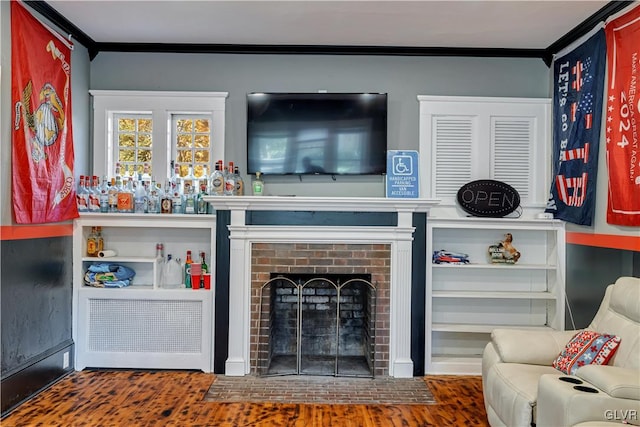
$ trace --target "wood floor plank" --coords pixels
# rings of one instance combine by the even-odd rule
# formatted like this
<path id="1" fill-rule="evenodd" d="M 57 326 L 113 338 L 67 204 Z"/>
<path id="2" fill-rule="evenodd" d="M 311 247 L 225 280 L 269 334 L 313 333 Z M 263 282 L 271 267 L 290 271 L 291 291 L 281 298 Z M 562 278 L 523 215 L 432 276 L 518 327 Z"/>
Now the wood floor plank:
<path id="1" fill-rule="evenodd" d="M 351 427 L 405 427 L 488 426 L 482 395 L 481 378 L 474 376 L 426 376 L 425 380 L 436 400 L 436 404 L 418 405 L 349 405 L 253 403 L 230 403 L 208 402 L 203 400 L 216 375 L 189 371 L 86 370 L 71 374 L 14 410 L 0 422 L 3 427 L 43 426 L 90 427 L 206 426 L 227 427 L 324 427 L 328 426 Z"/>

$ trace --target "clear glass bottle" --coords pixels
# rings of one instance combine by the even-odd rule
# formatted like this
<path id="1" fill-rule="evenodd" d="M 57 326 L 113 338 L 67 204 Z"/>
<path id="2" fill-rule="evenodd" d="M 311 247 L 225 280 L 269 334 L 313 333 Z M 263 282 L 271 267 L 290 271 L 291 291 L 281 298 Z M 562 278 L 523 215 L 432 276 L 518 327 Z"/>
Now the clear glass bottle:
<path id="1" fill-rule="evenodd" d="M 200 214 L 205 214 L 209 213 L 208 211 L 208 207 L 209 203 L 204 200 L 204 196 L 208 195 L 207 185 L 203 182 L 201 180 L 200 189 L 200 190 L 197 196 L 197 213 Z"/>
<path id="2" fill-rule="evenodd" d="M 262 196 L 264 192 L 264 183 L 263 181 L 261 172 L 256 172 L 256 175 L 254 180 L 252 184 L 252 192 L 254 196 Z"/>
<path id="3" fill-rule="evenodd" d="M 157 184 L 155 180 L 152 180 L 149 190 L 148 196 L 147 213 L 160 213 L 161 194 L 159 184 Z"/>
<path id="4" fill-rule="evenodd" d="M 172 183 L 172 193 L 171 197 L 172 203 L 172 214 L 183 214 L 183 195 L 178 186 L 174 186 Z"/>
<path id="5" fill-rule="evenodd" d="M 188 193 L 187 185 L 188 186 L 189 186 L 191 190 L 196 191 L 196 181 L 195 177 L 193 173 L 193 167 L 189 164 L 187 174 L 183 177 L 182 178 L 183 193 L 186 197 Z"/>
<path id="6" fill-rule="evenodd" d="M 195 192 L 193 186 L 185 183 L 185 189 L 186 193 L 184 197 L 184 204 L 183 209 L 185 214 L 196 214 L 197 205 Z"/>
<path id="7" fill-rule="evenodd" d="M 224 189 L 224 195 L 229 196 L 234 195 L 236 190 L 235 182 L 234 167 L 234 163 L 229 161 L 229 165 L 228 170 L 225 166 L 224 175 L 224 180 L 225 184 Z"/>
<path id="8" fill-rule="evenodd" d="M 108 190 L 108 213 L 115 213 L 119 210 L 117 208 L 118 192 L 117 181 L 115 177 L 111 177 L 111 183 Z"/>
<path id="9" fill-rule="evenodd" d="M 106 175 L 104 175 L 102 181 L 99 191 L 99 196 L 100 212 L 105 213 L 109 212 L 109 190 L 110 186 Z"/>
<path id="10" fill-rule="evenodd" d="M 172 192 L 170 179 L 165 182 L 165 189 L 163 194 L 161 198 L 160 207 L 160 212 L 163 214 L 171 214 L 173 211 Z"/>
<path id="11" fill-rule="evenodd" d="M 216 196 L 222 196 L 224 193 L 224 188 L 225 184 L 221 166 L 222 161 L 218 161 L 215 166 L 214 172 L 211 174 L 210 181 L 210 189 L 211 195 Z"/>
<path id="12" fill-rule="evenodd" d="M 100 197 L 99 180 L 97 176 L 92 176 L 90 181 L 87 182 L 88 194 L 88 208 L 89 212 L 100 212 Z M 86 178 L 89 179 L 89 177 Z"/>
<path id="13" fill-rule="evenodd" d="M 78 212 L 88 212 L 88 195 L 85 188 L 85 175 L 80 175 L 78 184 L 76 192 L 76 203 Z"/>
<path id="14" fill-rule="evenodd" d="M 142 180 L 142 174 L 138 174 L 138 180 L 134 192 L 134 213 L 148 213 L 148 198 L 145 186 Z"/>
<path id="15" fill-rule="evenodd" d="M 149 164 L 150 163 L 145 162 L 143 165 L 143 171 L 141 176 L 140 179 L 142 181 L 145 188 L 145 191 L 149 192 L 152 183 L 151 168 Z"/>

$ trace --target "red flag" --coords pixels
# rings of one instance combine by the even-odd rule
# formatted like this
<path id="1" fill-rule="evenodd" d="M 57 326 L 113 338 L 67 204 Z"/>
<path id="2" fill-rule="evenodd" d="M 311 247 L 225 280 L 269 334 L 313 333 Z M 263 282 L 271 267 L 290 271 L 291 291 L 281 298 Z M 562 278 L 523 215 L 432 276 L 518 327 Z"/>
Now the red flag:
<path id="1" fill-rule="evenodd" d="M 13 128 L 12 133 L 12 197 L 16 223 L 39 223 L 63 221 L 78 217 L 75 196 L 73 172 L 74 157 L 71 120 L 70 49 L 16 1 L 11 1 L 11 50 Z"/>
<path id="2" fill-rule="evenodd" d="M 607 220 L 609 224 L 632 226 L 640 226 L 640 150 L 638 118 L 639 120 L 638 86 L 640 78 L 640 58 L 638 48 L 640 44 L 640 7 L 636 7 L 608 23 L 605 28 L 607 44 L 608 70 L 608 84 L 606 146 L 609 177 Z"/>

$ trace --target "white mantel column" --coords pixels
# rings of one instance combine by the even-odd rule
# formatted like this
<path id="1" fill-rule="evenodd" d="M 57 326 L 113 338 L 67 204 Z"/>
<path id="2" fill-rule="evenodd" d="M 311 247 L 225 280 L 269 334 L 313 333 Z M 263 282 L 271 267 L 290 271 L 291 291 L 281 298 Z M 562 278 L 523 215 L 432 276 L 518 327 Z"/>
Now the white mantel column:
<path id="1" fill-rule="evenodd" d="M 392 250 L 391 269 L 392 282 L 390 295 L 391 301 L 390 316 L 390 359 L 389 375 L 398 378 L 408 378 L 413 377 L 413 362 L 411 358 L 411 302 L 412 272 L 412 239 L 412 238 L 399 239 L 395 243 L 396 249 Z M 412 227 L 412 211 L 398 211 L 398 228 L 405 229 Z"/>
<path id="2" fill-rule="evenodd" d="M 248 341 L 250 318 L 250 310 L 246 308 L 250 306 L 250 286 L 245 285 L 250 282 L 250 272 L 246 267 L 246 259 L 250 255 L 249 242 L 244 239 L 238 239 L 231 235 L 230 240 L 229 293 L 229 320 L 228 357 L 225 364 L 225 376 L 243 376 L 250 373 L 250 365 Z M 230 226 L 245 226 L 245 209 L 231 210 Z"/>

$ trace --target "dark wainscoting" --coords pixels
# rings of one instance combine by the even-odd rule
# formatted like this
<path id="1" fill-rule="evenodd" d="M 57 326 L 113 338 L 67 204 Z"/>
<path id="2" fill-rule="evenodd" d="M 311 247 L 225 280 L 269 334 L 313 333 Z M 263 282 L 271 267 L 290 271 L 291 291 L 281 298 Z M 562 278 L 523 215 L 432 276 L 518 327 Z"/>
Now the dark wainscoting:
<path id="1" fill-rule="evenodd" d="M 640 252 L 609 248 L 568 244 L 566 250 L 566 294 L 576 328 L 580 329 L 588 326 L 598 309 L 603 297 L 607 285 L 614 283 L 619 276 L 633 276 L 640 277 Z M 570 311 L 566 309 L 566 329 L 573 329 Z"/>
<path id="2" fill-rule="evenodd" d="M 36 239 L 10 240 L 2 241 L 0 250 L 2 254 L 0 268 L 1 292 L 1 354 L 2 394 L 1 409 L 3 414 L 57 380 L 73 368 L 72 315 L 72 236 Z M 63 352 L 68 352 L 69 366 L 63 369 Z"/>

